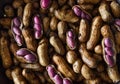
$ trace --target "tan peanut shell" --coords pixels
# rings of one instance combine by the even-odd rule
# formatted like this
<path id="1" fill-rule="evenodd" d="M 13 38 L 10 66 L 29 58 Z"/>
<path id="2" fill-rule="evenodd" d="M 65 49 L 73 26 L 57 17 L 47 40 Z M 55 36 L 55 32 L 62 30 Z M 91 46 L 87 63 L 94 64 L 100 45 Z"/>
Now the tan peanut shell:
<path id="1" fill-rule="evenodd" d="M 113 66 L 115 67 L 108 67 L 107 70 L 108 75 L 113 82 L 116 83 L 119 81 L 120 81 L 120 77 L 117 66 Z"/>
<path id="2" fill-rule="evenodd" d="M 87 20 L 83 19 L 81 19 L 79 29 L 79 37 L 78 38 L 80 42 L 86 42 L 88 40 L 89 36 L 90 28 Z"/>
<path id="3" fill-rule="evenodd" d="M 96 76 L 93 70 L 86 65 L 84 64 L 81 69 L 81 73 L 84 78 L 87 79 L 95 79 L 95 75 Z"/>
<path id="4" fill-rule="evenodd" d="M 99 8 L 99 12 L 101 16 L 103 21 L 105 22 L 109 22 L 108 23 L 112 21 L 113 19 L 113 18 L 109 10 L 109 5 L 108 7 L 107 3 L 104 3 L 104 2 L 100 4 Z"/>
<path id="5" fill-rule="evenodd" d="M 13 62 L 12 61 L 11 55 L 10 52 L 7 38 L 5 38 L 4 36 L 0 38 L 0 51 L 2 62 L 2 64 L 4 68 L 8 68 L 11 67 Z"/>
<path id="6" fill-rule="evenodd" d="M 86 49 L 84 44 L 81 44 L 79 51 L 81 55 L 82 59 L 85 64 L 91 68 L 96 68 L 98 63 L 98 62 L 87 49 Z"/>
<path id="7" fill-rule="evenodd" d="M 78 2 L 77 0 L 78 4 L 86 4 L 90 3 L 92 4 L 96 4 L 101 0 L 91 0 L 93 1 L 89 0 L 78 0 Z"/>
<path id="8" fill-rule="evenodd" d="M 0 24 L 4 27 L 2 28 L 10 29 L 12 19 L 10 18 L 0 18 Z"/>
<path id="9" fill-rule="evenodd" d="M 60 20 L 73 23 L 77 22 L 79 19 L 73 12 L 72 10 L 68 10 L 62 9 L 64 10 L 55 10 L 55 16 Z"/>
<path id="10" fill-rule="evenodd" d="M 50 27 L 49 29 L 50 25 L 50 18 L 48 17 L 44 17 L 43 20 L 42 24 L 43 22 L 43 27 L 44 33 L 47 35 L 50 31 Z"/>
<path id="11" fill-rule="evenodd" d="M 26 28 L 27 27 L 30 25 L 30 20 L 32 13 L 33 7 L 32 3 L 27 3 L 25 6 L 23 14 L 23 24 Z"/>
<path id="12" fill-rule="evenodd" d="M 96 45 L 94 49 L 94 52 L 97 54 L 102 54 L 102 46 L 99 44 L 100 45 Z"/>
<path id="13" fill-rule="evenodd" d="M 12 78 L 11 74 L 12 70 L 10 69 L 6 69 L 5 74 L 7 77 L 8 78 L 11 80 L 12 80 Z"/>
<path id="14" fill-rule="evenodd" d="M 53 46 L 55 50 L 58 54 L 63 55 L 65 54 L 65 50 L 63 45 L 60 39 L 56 36 L 51 36 L 49 40 L 51 45 Z"/>
<path id="15" fill-rule="evenodd" d="M 22 72 L 21 68 L 17 67 L 15 67 L 12 71 L 12 73 L 11 73 L 14 84 L 27 84 L 27 82 L 23 76 L 22 77 Z"/>
<path id="16" fill-rule="evenodd" d="M 114 52 L 113 60 L 114 62 L 113 66 L 116 65 L 116 49 L 115 44 L 112 38 L 111 40 L 113 45 L 112 48 Z M 105 50 L 104 40 L 107 38 L 103 38 L 102 42 L 103 52 L 103 57 L 105 61 L 109 67 L 113 67 L 108 65 L 110 64 L 107 62 L 105 51 L 104 48 Z"/>
<path id="17" fill-rule="evenodd" d="M 22 74 L 30 84 L 39 84 L 39 82 L 40 84 L 39 79 L 32 70 L 28 69 L 23 69 L 22 72 Z"/>
<path id="18" fill-rule="evenodd" d="M 111 37 L 109 38 L 114 39 L 113 35 L 112 30 L 111 30 L 109 25 L 105 25 L 101 27 L 101 33 L 103 37 Z"/>
<path id="19" fill-rule="evenodd" d="M 120 6 L 116 1 L 112 1 L 110 5 L 112 12 L 114 16 L 119 18 L 120 16 Z"/>
<path id="20" fill-rule="evenodd" d="M 100 30 L 102 25 L 102 21 L 103 22 L 101 17 L 100 16 L 96 16 L 96 18 L 95 16 L 92 22 L 91 31 L 89 39 L 87 42 L 87 49 L 89 50 L 93 50 L 97 43 L 98 43 L 100 36 Z"/>
<path id="21" fill-rule="evenodd" d="M 101 84 L 102 82 L 100 78 L 96 78 L 92 80 L 84 80 L 84 84 Z"/>
<path id="22" fill-rule="evenodd" d="M 58 70 L 66 77 L 68 77 L 73 80 L 75 80 L 76 74 L 74 72 L 64 59 L 64 58 L 59 55 L 53 55 L 53 58 L 52 58 L 54 62 L 57 66 Z"/>
<path id="23" fill-rule="evenodd" d="M 32 35 L 33 31 L 33 30 L 29 28 L 23 28 L 22 31 L 23 36 L 26 44 L 27 48 L 33 51 L 36 51 L 37 47 L 37 43 L 35 39 L 33 33 Z"/>
<path id="24" fill-rule="evenodd" d="M 78 59 L 77 56 L 76 52 L 74 51 L 69 50 L 66 55 L 66 59 L 69 64 L 72 64 Z"/>
<path id="25" fill-rule="evenodd" d="M 47 66 L 49 63 L 48 48 L 48 40 L 45 38 L 43 38 L 39 43 L 37 50 L 38 57 L 39 59 L 39 63 L 43 66 Z"/>

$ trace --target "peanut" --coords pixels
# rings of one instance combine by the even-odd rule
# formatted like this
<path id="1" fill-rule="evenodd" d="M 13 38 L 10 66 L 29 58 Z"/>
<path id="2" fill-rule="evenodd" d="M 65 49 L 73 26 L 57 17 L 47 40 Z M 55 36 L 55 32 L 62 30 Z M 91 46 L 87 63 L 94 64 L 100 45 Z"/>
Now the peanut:
<path id="1" fill-rule="evenodd" d="M 97 54 L 102 54 L 102 46 L 99 44 L 100 45 L 96 45 L 94 49 L 94 52 Z"/>
<path id="2" fill-rule="evenodd" d="M 38 59 L 39 57 L 39 63 L 43 66 L 47 66 L 49 63 L 49 58 L 47 50 L 48 52 L 47 48 L 48 50 L 48 40 L 45 38 L 43 38 L 39 43 L 39 45 L 37 49 Z"/>

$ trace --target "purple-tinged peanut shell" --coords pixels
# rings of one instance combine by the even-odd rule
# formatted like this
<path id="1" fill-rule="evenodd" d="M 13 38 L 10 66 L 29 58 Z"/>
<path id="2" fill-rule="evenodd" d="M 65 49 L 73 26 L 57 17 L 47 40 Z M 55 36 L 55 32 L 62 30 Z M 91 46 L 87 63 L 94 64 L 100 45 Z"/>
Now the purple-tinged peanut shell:
<path id="1" fill-rule="evenodd" d="M 36 61 L 36 57 L 32 54 L 28 54 L 23 57 L 29 62 L 35 62 Z"/>
<path id="2" fill-rule="evenodd" d="M 73 84 L 71 80 L 67 78 L 63 78 L 63 84 Z"/>
<path id="3" fill-rule="evenodd" d="M 35 38 L 37 39 L 41 38 L 41 32 L 39 31 L 35 31 L 34 35 L 35 33 Z"/>
<path id="4" fill-rule="evenodd" d="M 113 45 L 113 44 L 110 38 L 105 38 L 104 41 L 105 46 L 108 47 L 112 47 Z"/>
<path id="5" fill-rule="evenodd" d="M 55 83 L 56 84 L 63 84 L 63 80 L 61 76 L 58 74 L 56 74 L 53 79 Z"/>
<path id="6" fill-rule="evenodd" d="M 28 54 L 30 54 L 30 52 L 24 48 L 20 48 L 22 49 L 17 50 L 16 54 L 20 56 L 24 56 Z"/>
<path id="7" fill-rule="evenodd" d="M 46 9 L 48 8 L 50 4 L 50 0 L 40 0 L 40 4 L 41 8 Z"/>
<path id="8" fill-rule="evenodd" d="M 20 27 L 21 23 L 20 19 L 17 17 L 13 19 L 13 25 L 16 27 Z"/>
<path id="9" fill-rule="evenodd" d="M 105 51 L 106 55 L 113 56 L 114 54 L 114 52 L 112 48 L 106 47 L 105 46 Z"/>
<path id="10" fill-rule="evenodd" d="M 109 56 L 110 55 L 105 55 L 106 61 L 107 61 L 109 66 L 111 67 L 114 66 L 114 62 L 113 57 Z"/>
<path id="11" fill-rule="evenodd" d="M 73 6 L 73 8 L 72 8 L 75 14 L 80 17 L 81 16 L 82 10 L 77 6 Z"/>
<path id="12" fill-rule="evenodd" d="M 69 30 L 66 34 L 66 42 L 68 47 L 72 50 L 74 50 L 76 47 L 75 35 L 73 31 L 71 30 Z"/>
<path id="13" fill-rule="evenodd" d="M 23 42 L 22 38 L 20 37 L 22 36 L 16 35 L 15 37 L 16 43 L 17 41 L 18 46 L 22 46 Z"/>
<path id="14" fill-rule="evenodd" d="M 17 58 L 20 62 L 25 63 L 35 63 L 39 60 L 37 60 L 37 55 L 33 52 L 30 50 L 26 48 L 22 48 L 20 49 L 16 52 L 17 56 Z"/>
<path id="15" fill-rule="evenodd" d="M 55 76 L 56 72 L 56 71 L 53 65 L 48 65 L 46 68 L 49 76 L 50 76 L 51 79 Z"/>
<path id="16" fill-rule="evenodd" d="M 41 31 L 41 27 L 40 24 L 36 24 L 38 23 L 34 24 L 34 29 L 38 31 Z"/>
<path id="17" fill-rule="evenodd" d="M 40 20 L 39 16 L 37 15 L 35 16 L 34 16 L 33 20 L 34 18 L 34 23 L 39 24 L 41 23 Z"/>
<path id="18" fill-rule="evenodd" d="M 13 27 L 13 32 L 17 35 L 21 35 L 22 34 L 19 28 L 17 27 Z"/>
<path id="19" fill-rule="evenodd" d="M 103 56 L 104 60 L 109 67 L 113 67 L 116 63 L 116 51 L 115 47 L 116 49 L 114 42 L 111 38 L 107 37 L 109 38 L 103 38 L 102 43 L 103 52 Z M 106 39 L 112 40 L 109 42 L 111 42 L 109 46 L 107 45 L 106 47 L 105 43 Z M 107 49 L 105 48 L 111 48 L 112 50 L 111 52 L 110 49 Z M 112 43 L 112 48 L 111 46 Z M 107 46 L 108 46 L 109 47 L 107 47 Z M 106 53 L 106 51 L 107 51 L 107 52 Z M 112 56 L 111 57 L 111 55 L 112 55 Z"/>

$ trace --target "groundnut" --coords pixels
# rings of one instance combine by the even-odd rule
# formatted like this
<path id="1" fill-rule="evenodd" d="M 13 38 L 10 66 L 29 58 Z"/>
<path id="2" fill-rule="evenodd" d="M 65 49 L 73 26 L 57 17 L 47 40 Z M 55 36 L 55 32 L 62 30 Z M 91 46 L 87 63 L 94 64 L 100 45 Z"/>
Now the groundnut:
<path id="1" fill-rule="evenodd" d="M 49 29 L 50 25 L 50 18 L 48 17 L 44 17 L 43 20 L 43 29 L 45 34 L 48 35 L 50 31 L 50 27 Z"/>
<path id="2" fill-rule="evenodd" d="M 102 20 L 100 16 L 96 16 L 96 18 L 95 16 L 92 22 L 91 31 L 89 39 L 87 42 L 87 49 L 89 50 L 93 50 L 97 43 L 98 43 L 100 36 L 100 29 L 102 25 Z"/>
<path id="3" fill-rule="evenodd" d="M 100 45 L 96 45 L 94 49 L 94 52 L 97 54 L 102 54 L 102 46 L 99 44 Z"/>
<path id="4" fill-rule="evenodd" d="M 32 70 L 27 69 L 23 69 L 22 72 L 22 74 L 30 84 L 39 84 L 39 79 Z"/>
<path id="5" fill-rule="evenodd" d="M 15 9 L 19 8 L 19 7 L 24 5 L 24 1 L 22 0 L 14 0 L 12 4 L 12 5 Z"/>
<path id="6" fill-rule="evenodd" d="M 103 52 L 103 57 L 108 66 L 113 67 L 116 63 L 116 52 L 115 45 L 112 39 L 108 38 L 103 38 L 102 42 Z"/>
<path id="7" fill-rule="evenodd" d="M 91 56 L 92 54 L 85 48 L 85 44 L 81 44 L 80 49 L 79 47 L 79 51 L 81 55 L 83 62 L 89 66 L 91 68 L 96 68 L 98 63 L 98 62 L 95 58 Z"/>
<path id="8" fill-rule="evenodd" d="M 47 50 L 48 52 L 48 40 L 45 38 L 43 38 L 39 43 L 37 50 L 38 57 L 39 59 L 39 63 L 43 66 L 47 66 L 49 63 L 49 58 Z"/>
<path id="9" fill-rule="evenodd" d="M 6 39 L 8 38 L 5 38 L 4 36 L 0 38 L 0 53 L 2 61 L 2 64 L 4 68 L 8 68 L 11 67 L 13 62 L 12 61 L 11 54 L 10 53 L 9 46 L 8 42 L 10 42 Z"/>
<path id="10" fill-rule="evenodd" d="M 77 55 L 75 51 L 71 51 L 71 50 L 67 52 L 66 57 L 67 61 L 69 64 L 73 64 L 77 59 Z"/>
<path id="11" fill-rule="evenodd" d="M 49 8 L 49 12 L 52 13 L 53 13 L 53 14 L 50 15 L 54 15 L 54 14 L 54 12 L 57 8 L 58 10 L 58 5 L 57 1 L 52 1 L 51 6 Z M 61 0 L 59 0 L 59 1 L 60 1 Z"/>
<path id="12" fill-rule="evenodd" d="M 60 23 L 59 21 L 57 25 L 58 35 L 60 39 L 61 39 L 64 44 L 66 40 L 66 32 L 68 27 L 66 22 L 62 21 L 60 21 Z"/>
<path id="13" fill-rule="evenodd" d="M 25 63 L 20 63 L 20 67 L 33 70 L 34 71 L 43 71 L 43 67 L 38 63 L 31 64 Z"/>
<path id="14" fill-rule="evenodd" d="M 33 19 L 35 20 L 33 20 L 34 22 L 34 32 L 35 36 L 34 34 L 35 39 L 40 39 L 42 37 L 43 33 L 43 29 L 42 24 L 40 18 L 40 16 L 39 15 L 35 15 Z"/>
<path id="15" fill-rule="evenodd" d="M 84 83 L 87 84 L 101 84 L 102 83 L 100 78 L 94 78 L 96 79 L 89 80 L 85 80 Z"/>
<path id="16" fill-rule="evenodd" d="M 113 66 L 115 67 L 108 67 L 107 70 L 108 75 L 113 82 L 116 83 L 120 81 L 120 77 L 117 66 Z"/>
<path id="17" fill-rule="evenodd" d="M 75 73 L 80 73 L 81 71 L 82 66 L 83 64 L 81 59 L 77 59 L 73 64 L 73 66 L 72 66 Z"/>
<path id="18" fill-rule="evenodd" d="M 50 29 L 54 31 L 57 29 L 58 20 L 55 16 L 51 18 L 50 25 Z"/>
<path id="19" fill-rule="evenodd" d="M 34 35 L 32 35 L 33 30 L 29 28 L 23 28 L 22 31 L 23 36 L 26 44 L 27 48 L 33 51 L 36 51 L 37 47 L 37 43 L 34 37 Z"/>
<path id="20" fill-rule="evenodd" d="M 17 50 L 16 55 L 17 55 L 17 59 L 21 62 L 26 63 L 36 63 L 37 61 L 37 55 L 33 52 L 30 50 L 26 48 L 19 48 L 21 49 Z"/>
<path id="21" fill-rule="evenodd" d="M 11 69 L 7 69 L 5 72 L 5 73 L 8 79 L 9 78 L 11 81 L 12 79 L 11 73 L 13 71 Z"/>
<path id="22" fill-rule="evenodd" d="M 55 13 L 54 11 L 56 18 L 58 18 L 60 20 L 73 23 L 77 22 L 79 19 L 73 12 L 72 10 L 60 9 L 61 10 L 57 9 L 59 10 L 55 10 Z"/>
<path id="23" fill-rule="evenodd" d="M 11 73 L 14 84 L 27 84 L 27 82 L 23 76 L 22 77 L 22 72 L 21 68 L 17 67 L 15 67 L 12 71 Z"/>
<path id="24" fill-rule="evenodd" d="M 22 6 L 20 6 L 17 11 L 17 16 L 21 18 L 23 17 L 23 10 L 24 10 Z"/>
<path id="25" fill-rule="evenodd" d="M 93 10 L 94 5 L 92 4 L 79 4 L 81 8 L 87 11 L 89 11 Z"/>
<path id="26" fill-rule="evenodd" d="M 59 0 L 58 0 L 58 4 L 61 6 L 65 4 L 67 0 L 61 0 L 63 1 Z"/>
<path id="27" fill-rule="evenodd" d="M 96 75 L 95 74 L 93 70 L 88 67 L 88 66 L 84 64 L 81 69 L 81 73 L 84 78 L 87 79 L 94 79 Z"/>
<path id="28" fill-rule="evenodd" d="M 83 19 L 87 19 L 89 22 L 91 19 L 91 15 L 82 9 L 79 5 L 76 5 L 72 7 L 73 10 L 75 14 L 79 17 Z"/>
<path id="29" fill-rule="evenodd" d="M 109 10 L 109 5 L 108 7 L 107 3 L 101 3 L 99 7 L 99 12 L 103 21 L 105 22 L 109 22 L 108 23 L 113 21 L 113 18 Z"/>
<path id="30" fill-rule="evenodd" d="M 88 40 L 89 34 L 89 29 L 90 31 L 89 25 L 87 20 L 83 19 L 81 19 L 79 29 L 79 37 L 78 38 L 80 42 L 86 42 Z"/>
<path id="31" fill-rule="evenodd" d="M 57 66 L 58 70 L 66 77 L 68 77 L 73 80 L 75 80 L 76 75 L 67 63 L 64 59 L 64 58 L 58 55 L 53 55 L 53 58 L 52 59 Z"/>
<path id="32" fill-rule="evenodd" d="M 85 4 L 89 3 L 93 4 L 97 4 L 100 0 L 96 0 L 90 1 L 92 0 L 77 0 L 77 3 L 80 4 Z"/>
<path id="33" fill-rule="evenodd" d="M 66 33 L 66 43 L 68 47 L 72 50 L 74 50 L 76 47 L 76 37 L 74 32 L 71 28 L 71 30 L 68 30 Z"/>
<path id="34" fill-rule="evenodd" d="M 105 37 L 111 37 L 109 38 L 114 39 L 113 35 L 112 30 L 111 30 L 109 25 L 104 25 L 103 27 L 102 25 L 101 32 L 102 36 Z"/>
<path id="35" fill-rule="evenodd" d="M 116 1 L 112 1 L 110 5 L 112 12 L 113 13 L 115 17 L 120 17 L 120 13 L 119 9 L 120 11 L 120 6 Z"/>
<path id="36" fill-rule="evenodd" d="M 27 3 L 25 6 L 23 14 L 23 20 L 22 20 L 25 27 L 28 27 L 30 24 L 30 20 L 32 13 L 33 7 L 32 3 Z"/>
<path id="37" fill-rule="evenodd" d="M 55 50 L 58 54 L 63 55 L 65 54 L 65 50 L 63 45 L 60 39 L 56 36 L 51 36 L 49 40 L 51 45 L 53 46 Z"/>

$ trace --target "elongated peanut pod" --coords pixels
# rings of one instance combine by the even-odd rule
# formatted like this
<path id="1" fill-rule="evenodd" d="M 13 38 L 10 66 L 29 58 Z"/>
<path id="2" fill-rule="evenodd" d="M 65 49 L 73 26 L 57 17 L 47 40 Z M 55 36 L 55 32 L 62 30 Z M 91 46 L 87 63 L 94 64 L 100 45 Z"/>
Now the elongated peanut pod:
<path id="1" fill-rule="evenodd" d="M 65 50 L 63 45 L 61 41 L 58 37 L 54 36 L 51 36 L 49 42 L 50 40 L 50 43 L 54 48 L 57 53 L 61 55 L 64 55 L 65 54 Z"/>
<path id="2" fill-rule="evenodd" d="M 23 69 L 22 74 L 30 84 L 39 84 L 40 83 L 39 79 L 32 70 L 28 69 Z"/>
<path id="3" fill-rule="evenodd" d="M 98 63 L 97 59 L 96 59 L 90 55 L 93 55 L 86 49 L 84 44 L 81 44 L 81 46 L 79 50 L 80 53 L 82 58 L 83 62 L 89 66 L 91 68 L 96 68 Z"/>
<path id="4" fill-rule="evenodd" d="M 66 77 L 68 77 L 72 79 L 73 80 L 75 80 L 76 75 L 73 71 L 69 66 L 65 60 L 64 59 L 64 58 L 58 55 L 53 55 L 53 58 L 52 58 L 55 63 L 57 66 L 59 71 Z"/>
<path id="5" fill-rule="evenodd" d="M 90 28 L 88 23 L 85 19 L 81 19 L 79 29 L 79 37 L 78 38 L 80 42 L 86 42 L 88 40 L 89 32 Z"/>
<path id="6" fill-rule="evenodd" d="M 23 28 L 22 31 L 23 36 L 26 44 L 27 48 L 33 51 L 36 51 L 37 47 L 37 43 L 35 39 L 33 33 L 32 35 L 33 30 L 29 28 Z"/>
<path id="7" fill-rule="evenodd" d="M 43 38 L 40 42 L 38 48 L 37 47 L 37 52 L 39 60 L 39 63 L 43 66 L 47 66 L 49 63 L 48 48 L 48 40 L 45 38 Z"/>
<path id="8" fill-rule="evenodd" d="M 77 0 L 77 3 L 80 4 L 85 4 L 89 3 L 93 4 L 97 4 L 100 0 L 91 0 L 93 1 L 89 0 Z"/>
<path id="9" fill-rule="evenodd" d="M 113 82 L 116 83 L 120 81 L 120 77 L 117 66 L 113 66 L 115 67 L 108 67 L 107 69 L 108 75 Z"/>
<path id="10" fill-rule="evenodd" d="M 10 54 L 8 42 L 7 38 L 3 37 L 1 37 L 0 41 L 1 51 L 0 49 L 1 54 L 2 62 L 4 68 L 8 68 L 11 67 L 12 63 L 12 59 Z"/>
<path id="11" fill-rule="evenodd" d="M 28 27 L 30 24 L 30 19 L 32 14 L 33 4 L 31 3 L 27 3 L 25 6 L 23 14 L 23 22 L 24 26 Z"/>
<path id="12" fill-rule="evenodd" d="M 11 74 L 13 79 L 14 84 L 27 84 L 26 80 L 25 79 L 22 75 L 22 71 L 21 68 L 17 67 L 13 69 Z"/>
<path id="13" fill-rule="evenodd" d="M 96 16 L 96 18 L 95 16 L 92 22 L 92 24 L 90 36 L 89 40 L 87 42 L 87 49 L 89 50 L 93 50 L 94 48 L 98 42 L 100 37 L 100 29 L 102 25 L 102 20 L 100 16 Z"/>
<path id="14" fill-rule="evenodd" d="M 102 4 L 99 6 L 99 12 L 103 20 L 103 21 L 108 22 L 108 23 L 113 21 L 113 18 L 109 10 L 109 8 L 108 4 L 104 3 L 100 3 Z"/>

